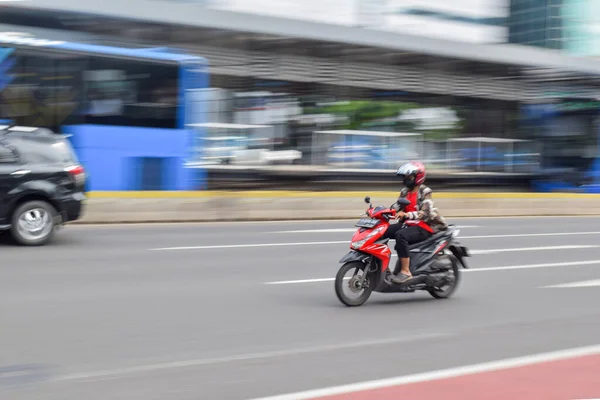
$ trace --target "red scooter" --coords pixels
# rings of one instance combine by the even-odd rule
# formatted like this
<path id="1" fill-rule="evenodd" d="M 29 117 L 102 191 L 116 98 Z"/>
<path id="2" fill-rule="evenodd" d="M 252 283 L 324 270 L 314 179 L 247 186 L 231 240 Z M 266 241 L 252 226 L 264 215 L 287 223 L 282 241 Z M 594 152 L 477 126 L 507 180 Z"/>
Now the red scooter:
<path id="1" fill-rule="evenodd" d="M 388 209 L 380 206 L 373 208 L 369 196 L 364 199 L 369 206 L 365 216 L 356 223 L 357 230 L 352 238 L 350 246 L 351 251 L 340 260 L 341 266 L 335 278 L 335 291 L 339 301 L 348 306 L 359 306 L 365 303 L 372 292 L 389 293 L 406 293 L 422 290 L 428 291 L 435 299 L 449 298 L 455 290 L 460 280 L 459 267 L 467 268 L 464 258 L 469 256 L 468 249 L 460 244 L 456 239 L 460 231 L 453 225 L 449 225 L 448 229 L 434 235 L 425 241 L 410 246 L 410 268 L 413 278 L 406 282 L 398 284 L 391 281 L 392 273 L 389 269 L 393 251 L 388 247 L 389 239 L 382 238 L 390 224 L 390 220 L 394 219 L 398 211 L 402 211 L 410 202 L 402 197 Z M 343 290 L 349 289 L 349 295 Z"/>

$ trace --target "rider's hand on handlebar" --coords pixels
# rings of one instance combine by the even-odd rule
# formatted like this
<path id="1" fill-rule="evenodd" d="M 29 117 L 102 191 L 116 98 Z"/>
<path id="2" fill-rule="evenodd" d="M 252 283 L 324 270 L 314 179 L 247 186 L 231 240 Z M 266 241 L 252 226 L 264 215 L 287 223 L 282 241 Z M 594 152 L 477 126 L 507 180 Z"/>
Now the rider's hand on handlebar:
<path id="1" fill-rule="evenodd" d="M 396 219 L 401 220 L 406 218 L 407 214 L 404 212 L 400 211 L 396 213 Z"/>

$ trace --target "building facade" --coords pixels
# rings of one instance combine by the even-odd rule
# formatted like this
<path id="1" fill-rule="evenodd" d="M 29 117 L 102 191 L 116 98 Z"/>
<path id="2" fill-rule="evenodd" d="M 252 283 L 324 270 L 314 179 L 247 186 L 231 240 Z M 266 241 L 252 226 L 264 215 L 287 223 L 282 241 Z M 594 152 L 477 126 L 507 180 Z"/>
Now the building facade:
<path id="1" fill-rule="evenodd" d="M 510 7 L 510 15 L 508 20 L 509 36 L 509 43 L 560 50 L 564 49 L 564 33 L 563 0 L 511 0 Z"/>
<path id="2" fill-rule="evenodd" d="M 596 57 L 600 56 L 600 2 L 593 0 L 564 0 L 563 13 L 564 49 L 570 53 L 577 56 L 585 56 Z"/>
<path id="3" fill-rule="evenodd" d="M 596 0 L 512 0 L 510 4 L 510 15 L 508 19 L 509 43 L 559 50 L 571 55 L 596 57 L 600 56 L 600 2 Z"/>
<path id="4" fill-rule="evenodd" d="M 472 43 L 498 43 L 507 41 L 508 30 L 506 24 L 509 12 L 509 0 L 455 0 L 450 2 L 442 0 L 430 0 L 426 2 L 415 0 L 305 0 L 301 2 L 293 0 L 213 0 L 209 3 L 203 2 L 206 7 L 214 9 L 334 24 L 380 30 L 436 38 L 450 38 L 457 41 Z"/>

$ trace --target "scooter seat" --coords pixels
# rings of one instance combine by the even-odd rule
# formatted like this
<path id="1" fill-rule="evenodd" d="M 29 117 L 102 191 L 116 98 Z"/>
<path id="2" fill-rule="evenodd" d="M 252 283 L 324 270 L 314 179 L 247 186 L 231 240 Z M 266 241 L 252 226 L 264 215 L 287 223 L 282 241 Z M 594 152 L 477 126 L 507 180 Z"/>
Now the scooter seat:
<path id="1" fill-rule="evenodd" d="M 417 248 L 424 247 L 428 246 L 432 244 L 446 236 L 450 236 L 451 235 L 451 231 L 450 230 L 446 230 L 433 235 L 433 236 L 428 239 L 424 241 L 413 244 L 409 246 L 409 250 L 412 250 Z"/>

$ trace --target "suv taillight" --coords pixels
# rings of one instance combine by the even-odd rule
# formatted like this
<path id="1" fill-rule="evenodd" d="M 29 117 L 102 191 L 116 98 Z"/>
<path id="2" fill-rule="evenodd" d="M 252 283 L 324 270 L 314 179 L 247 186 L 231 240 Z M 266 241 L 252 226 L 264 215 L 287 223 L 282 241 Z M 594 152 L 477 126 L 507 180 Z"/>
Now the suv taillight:
<path id="1" fill-rule="evenodd" d="M 82 185 L 84 184 L 86 175 L 85 174 L 85 169 L 80 165 L 76 165 L 65 168 L 65 171 L 69 173 L 73 178 L 75 181 L 77 185 Z"/>

